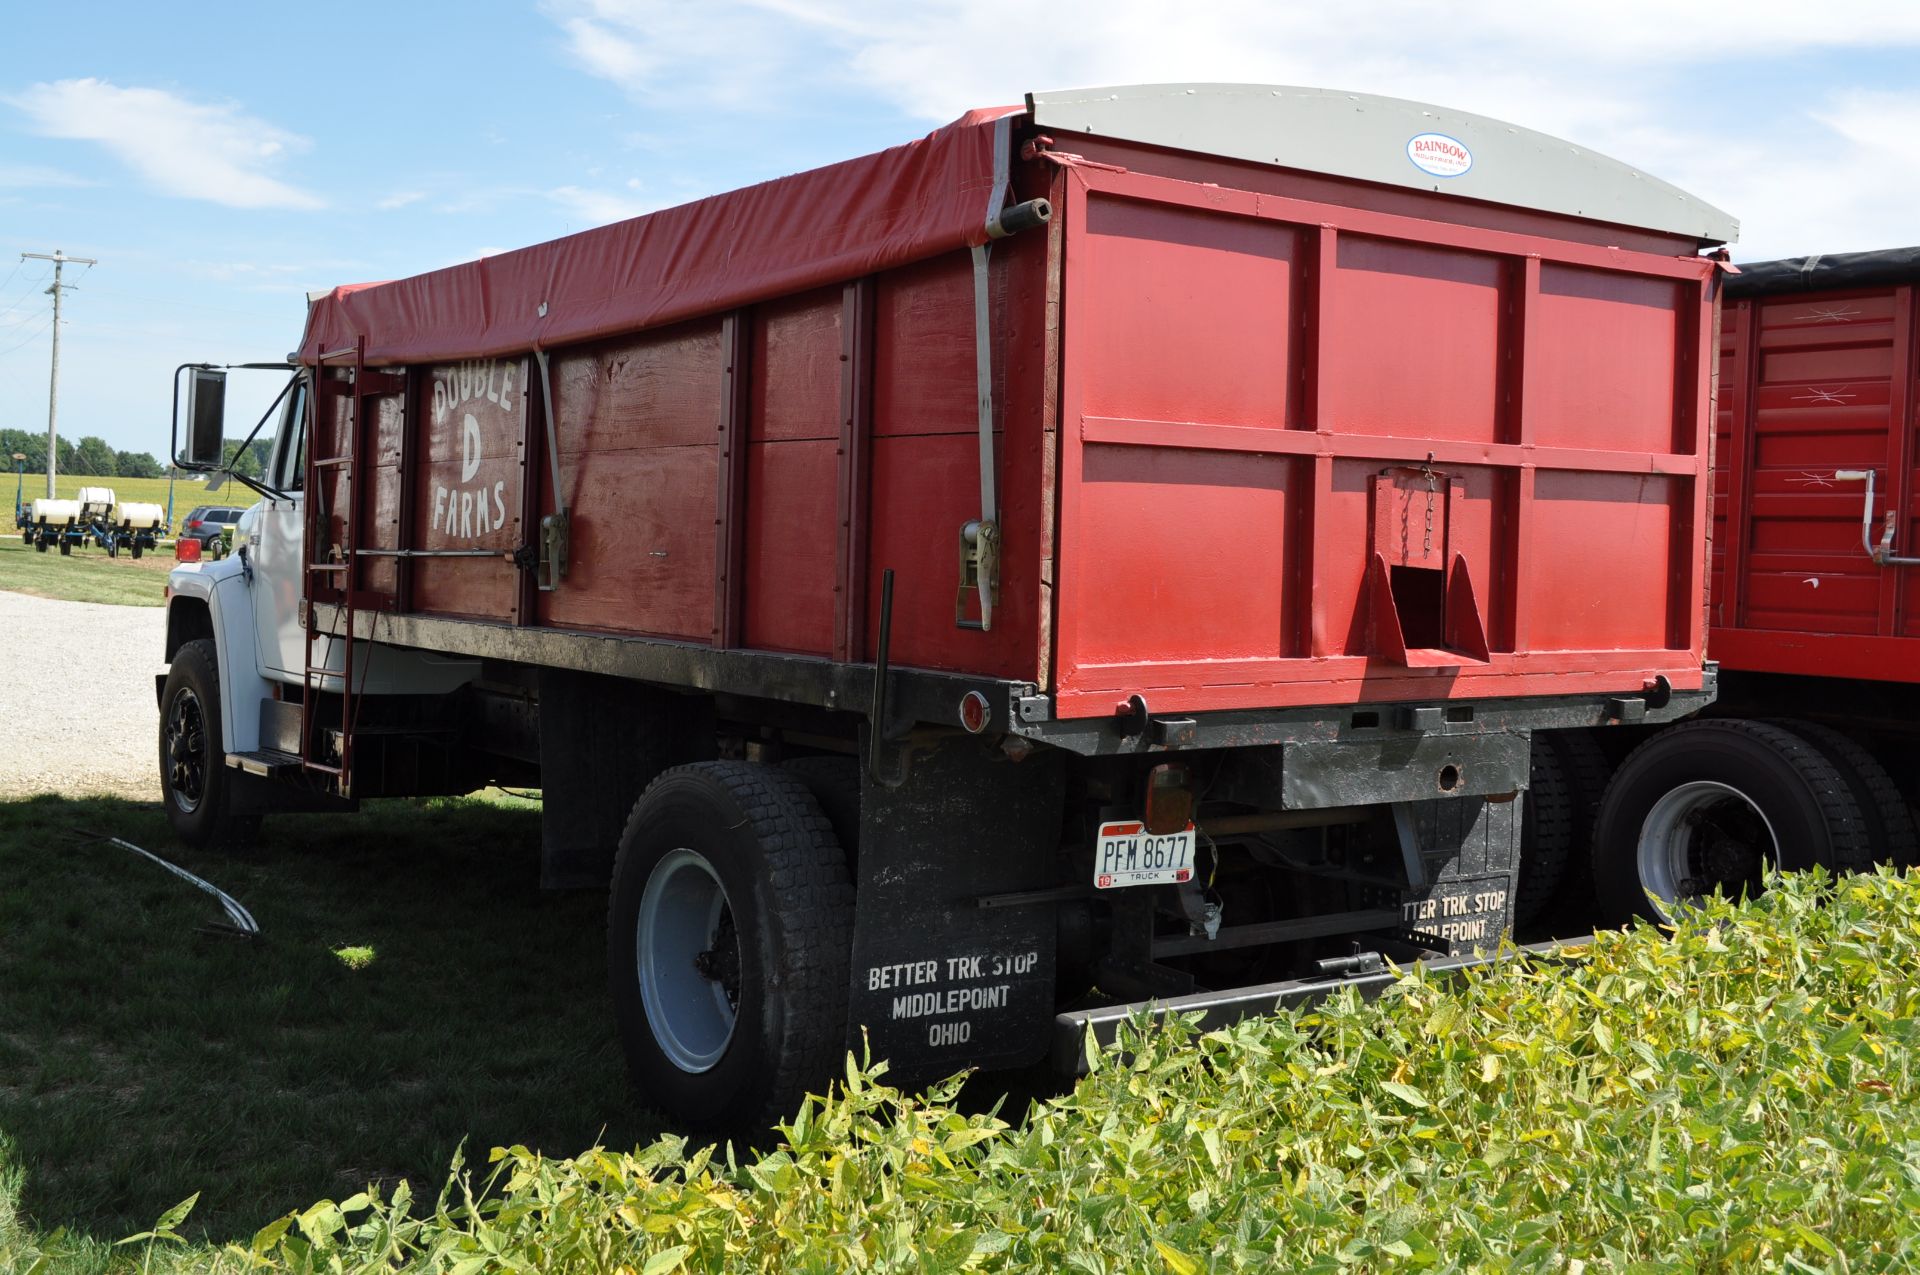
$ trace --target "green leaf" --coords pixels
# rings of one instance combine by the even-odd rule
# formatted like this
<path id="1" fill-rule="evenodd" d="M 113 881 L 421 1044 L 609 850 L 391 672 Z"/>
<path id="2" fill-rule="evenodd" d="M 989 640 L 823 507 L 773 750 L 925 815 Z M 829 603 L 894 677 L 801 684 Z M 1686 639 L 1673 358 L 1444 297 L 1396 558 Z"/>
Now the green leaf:
<path id="1" fill-rule="evenodd" d="M 1168 1269 L 1176 1275 L 1197 1275 L 1201 1268 L 1199 1263 L 1195 1258 L 1156 1238 L 1154 1244 L 1164 1261 Z"/>
<path id="2" fill-rule="evenodd" d="M 269 1223 L 254 1234 L 249 1246 L 251 1251 L 256 1254 L 265 1254 L 279 1242 L 294 1221 L 294 1216 L 290 1214 Z"/>
<path id="3" fill-rule="evenodd" d="M 1400 1082 L 1385 1081 L 1380 1083 L 1380 1089 L 1413 1107 L 1420 1109 L 1428 1109 L 1432 1104 L 1418 1089 Z"/>
<path id="4" fill-rule="evenodd" d="M 972 1231 L 961 1230 L 939 1245 L 929 1259 L 928 1268 L 931 1272 L 942 1273 L 961 1270 L 976 1249 L 977 1237 Z"/>
<path id="5" fill-rule="evenodd" d="M 156 1224 L 155 1230 L 162 1232 L 168 1232 L 173 1230 L 190 1215 L 200 1197 L 200 1192 L 195 1192 L 165 1212 Z"/>
<path id="6" fill-rule="evenodd" d="M 666 1272 L 678 1269 L 682 1264 L 687 1254 L 693 1250 L 691 1245 L 681 1244 L 663 1250 L 648 1258 L 642 1269 L 642 1275 L 662 1275 Z"/>

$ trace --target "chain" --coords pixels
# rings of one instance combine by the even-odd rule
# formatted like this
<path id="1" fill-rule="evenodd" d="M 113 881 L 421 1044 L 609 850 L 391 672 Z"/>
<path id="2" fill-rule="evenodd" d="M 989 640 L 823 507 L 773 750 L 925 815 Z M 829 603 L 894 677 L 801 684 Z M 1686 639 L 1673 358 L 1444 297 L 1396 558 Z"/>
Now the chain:
<path id="1" fill-rule="evenodd" d="M 1432 469 L 1433 453 L 1429 452 L 1421 470 L 1425 479 L 1427 496 L 1425 514 L 1425 526 L 1423 546 L 1424 556 L 1431 558 L 1433 550 L 1434 502 L 1436 487 L 1436 477 Z"/>

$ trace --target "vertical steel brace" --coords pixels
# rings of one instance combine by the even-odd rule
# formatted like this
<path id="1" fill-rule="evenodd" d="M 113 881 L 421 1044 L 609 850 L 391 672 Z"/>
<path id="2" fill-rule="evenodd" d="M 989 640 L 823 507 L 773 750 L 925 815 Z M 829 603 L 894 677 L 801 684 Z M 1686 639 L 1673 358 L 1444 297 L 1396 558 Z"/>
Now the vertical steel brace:
<path id="1" fill-rule="evenodd" d="M 990 630 L 998 588 L 1000 536 L 998 522 L 996 467 L 993 434 L 994 418 L 990 303 L 990 241 L 972 247 L 979 458 L 980 516 L 963 524 L 959 534 L 960 579 L 956 600 L 956 623 L 958 627 Z M 996 229 L 1010 189 L 1011 117 L 1004 117 L 995 124 L 994 149 L 995 174 L 984 220 L 991 237 Z M 968 586 L 978 595 L 979 620 L 966 619 Z"/>

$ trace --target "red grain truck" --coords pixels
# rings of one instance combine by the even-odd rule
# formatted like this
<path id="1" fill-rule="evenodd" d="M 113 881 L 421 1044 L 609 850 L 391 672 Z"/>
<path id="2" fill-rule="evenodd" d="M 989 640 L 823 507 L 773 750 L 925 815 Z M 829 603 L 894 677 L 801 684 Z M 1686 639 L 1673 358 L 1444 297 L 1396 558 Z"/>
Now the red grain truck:
<path id="1" fill-rule="evenodd" d="M 1604 919 L 1659 912 L 1660 898 L 1758 888 L 1764 863 L 1849 870 L 1884 859 L 1908 866 L 1919 860 L 1912 809 L 1920 755 L 1920 613 L 1907 584 L 1920 556 L 1920 513 L 1915 436 L 1920 401 L 1920 248 L 1744 264 L 1726 283 L 1720 326 L 1709 652 L 1721 667 L 1719 700 L 1706 719 L 1659 733 L 1628 756 L 1600 804 L 1593 859 Z"/>
<path id="2" fill-rule="evenodd" d="M 1710 371 L 1725 214 L 1624 164 L 1502 122 L 1388 98 L 1266 86 L 1172 85 L 1030 95 L 1023 107 L 976 111 L 912 144 L 500 256 L 313 300 L 263 490 L 226 562 L 183 566 L 171 580 L 160 750 L 174 827 L 193 841 L 249 837 L 263 814 L 514 781 L 541 785 L 545 882 L 609 888 L 609 984 L 632 1071 L 649 1100 L 694 1127 L 765 1125 L 865 1041 L 904 1077 L 1079 1057 L 1081 1040 L 1148 1000 L 1229 1016 L 1375 977 L 1386 959 L 1468 960 L 1513 928 L 1517 889 L 1537 900 L 1577 849 L 1563 784 L 1544 821 L 1523 815 L 1533 758 L 1577 772 L 1589 735 L 1686 716 L 1713 698 L 1704 652 Z M 217 456 L 220 369 L 193 366 L 184 462 Z"/>

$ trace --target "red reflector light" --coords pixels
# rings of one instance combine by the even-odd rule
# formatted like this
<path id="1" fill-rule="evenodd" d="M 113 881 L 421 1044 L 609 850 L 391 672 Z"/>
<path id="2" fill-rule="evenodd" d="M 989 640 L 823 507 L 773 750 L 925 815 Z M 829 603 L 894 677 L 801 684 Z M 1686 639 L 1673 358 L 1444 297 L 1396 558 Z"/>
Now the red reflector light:
<path id="1" fill-rule="evenodd" d="M 959 719 L 964 728 L 971 733 L 978 734 L 984 731 L 990 720 L 990 708 L 986 697 L 980 692 L 976 690 L 967 692 L 960 702 Z"/>
<path id="2" fill-rule="evenodd" d="M 1164 763 L 1153 768 L 1148 775 L 1144 820 L 1147 832 L 1157 835 L 1165 835 L 1183 831 L 1193 823 L 1194 800 L 1188 767 L 1179 763 Z"/>
<path id="3" fill-rule="evenodd" d="M 188 537 L 183 537 L 175 541 L 175 556 L 177 561 L 184 562 L 197 562 L 201 560 L 202 554 L 202 546 L 199 540 Z"/>

